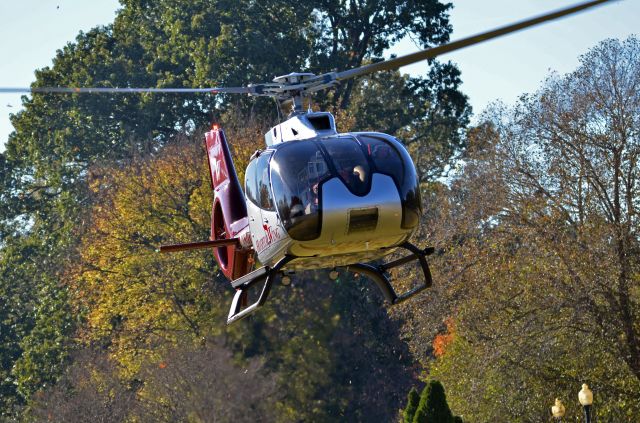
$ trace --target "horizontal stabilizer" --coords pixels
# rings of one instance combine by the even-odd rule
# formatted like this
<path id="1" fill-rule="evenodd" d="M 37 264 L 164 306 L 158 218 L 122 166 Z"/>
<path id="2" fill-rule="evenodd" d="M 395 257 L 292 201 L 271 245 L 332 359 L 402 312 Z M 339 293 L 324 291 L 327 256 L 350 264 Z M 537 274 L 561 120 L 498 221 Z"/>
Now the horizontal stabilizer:
<path id="1" fill-rule="evenodd" d="M 162 245 L 157 251 L 162 253 L 181 251 L 219 247 L 231 245 L 239 245 L 239 238 L 233 238 L 229 239 L 212 240 L 182 244 Z"/>

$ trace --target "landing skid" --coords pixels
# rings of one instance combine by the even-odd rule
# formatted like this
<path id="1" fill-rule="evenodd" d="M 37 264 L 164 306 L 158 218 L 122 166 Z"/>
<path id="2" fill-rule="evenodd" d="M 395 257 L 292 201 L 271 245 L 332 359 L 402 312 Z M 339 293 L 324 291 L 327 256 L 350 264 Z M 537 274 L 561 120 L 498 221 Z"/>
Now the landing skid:
<path id="1" fill-rule="evenodd" d="M 247 316 L 263 305 L 267 299 L 274 281 L 277 275 L 284 266 L 296 257 L 290 256 L 285 256 L 272 268 L 266 267 L 262 267 L 255 270 L 242 277 L 237 279 L 232 282 L 232 287 L 237 290 L 232 302 L 227 321 L 228 325 Z M 243 309 L 242 307 L 246 305 L 248 290 L 255 284 L 264 280 L 264 284 L 260 295 L 257 301 L 251 305 Z"/>
<path id="2" fill-rule="evenodd" d="M 360 263 L 350 265 L 346 267 L 350 272 L 364 274 L 374 281 L 384 296 L 386 301 L 391 305 L 400 303 L 412 297 L 432 285 L 432 278 L 426 257 L 434 252 L 434 247 L 429 247 L 423 250 L 406 241 L 400 247 L 404 248 L 411 253 L 404 257 L 385 264 L 375 265 Z M 414 261 L 418 259 L 424 276 L 424 280 L 422 284 L 402 294 L 398 295 L 392 286 L 386 272 L 391 269 Z"/>
<path id="3" fill-rule="evenodd" d="M 412 297 L 432 285 L 432 278 L 426 257 L 434 252 L 434 247 L 429 247 L 422 250 L 410 243 L 406 242 L 399 246 L 409 251 L 409 255 L 385 264 L 377 265 L 358 263 L 345 266 L 348 271 L 362 274 L 369 277 L 378 287 L 389 304 L 394 305 L 402 302 Z M 295 256 L 285 256 L 272 267 L 261 267 L 232 282 L 232 287 L 236 289 L 226 324 L 230 324 L 251 314 L 265 304 L 274 281 L 278 274 L 290 261 L 294 260 Z M 399 295 L 394 290 L 386 273 L 391 269 L 414 261 L 418 260 L 424 275 L 423 283 L 412 289 Z M 265 282 L 257 301 L 247 307 L 248 290 L 259 282 Z"/>

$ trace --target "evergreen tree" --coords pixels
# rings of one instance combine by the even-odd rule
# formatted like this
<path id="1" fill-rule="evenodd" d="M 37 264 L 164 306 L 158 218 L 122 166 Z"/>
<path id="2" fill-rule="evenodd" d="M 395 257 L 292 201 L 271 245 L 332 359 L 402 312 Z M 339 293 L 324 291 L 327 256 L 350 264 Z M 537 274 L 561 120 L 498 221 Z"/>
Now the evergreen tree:
<path id="1" fill-rule="evenodd" d="M 416 423 L 451 423 L 453 420 L 453 416 L 447 402 L 443 385 L 438 380 L 431 380 L 422 392 L 416 413 L 413 422 Z"/>
<path id="2" fill-rule="evenodd" d="M 412 387 L 408 395 L 407 405 L 403 412 L 403 423 L 412 423 L 417 410 L 420 399 L 420 397 L 415 387 Z"/>

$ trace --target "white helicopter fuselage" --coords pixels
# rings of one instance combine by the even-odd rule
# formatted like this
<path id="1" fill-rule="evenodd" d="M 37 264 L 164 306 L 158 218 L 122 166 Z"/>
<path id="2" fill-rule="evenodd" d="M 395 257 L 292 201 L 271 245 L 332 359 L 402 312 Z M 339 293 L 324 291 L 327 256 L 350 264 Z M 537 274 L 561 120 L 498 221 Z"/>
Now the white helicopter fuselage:
<path id="1" fill-rule="evenodd" d="M 413 164 L 401 143 L 389 135 L 378 133 L 337 133 L 333 117 L 328 113 L 309 113 L 296 116 L 270 130 L 266 135 L 268 149 L 256 153 L 247 169 L 245 181 L 245 193 L 251 241 L 257 259 L 263 266 L 272 266 L 286 255 L 296 257 L 286 265 L 291 270 L 340 267 L 359 262 L 368 262 L 385 256 L 409 238 L 417 226 L 417 217 L 403 219 L 403 214 L 412 213 L 419 216 L 419 193 Z M 410 186 L 411 206 L 407 208 L 402 185 Z M 383 151 L 387 156 L 378 158 Z"/>

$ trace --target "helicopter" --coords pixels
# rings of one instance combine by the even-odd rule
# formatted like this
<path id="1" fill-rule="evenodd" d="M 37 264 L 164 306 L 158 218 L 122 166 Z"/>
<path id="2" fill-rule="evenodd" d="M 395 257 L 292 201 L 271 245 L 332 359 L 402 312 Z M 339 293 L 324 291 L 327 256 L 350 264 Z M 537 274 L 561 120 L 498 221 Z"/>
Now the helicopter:
<path id="1" fill-rule="evenodd" d="M 264 133 L 266 147 L 254 153 L 245 172 L 245 179 L 242 184 L 235 169 L 229 142 L 222 127 L 215 125 L 205 135 L 205 145 L 213 198 L 210 240 L 160 246 L 159 252 L 172 252 L 199 249 L 213 249 L 215 261 L 235 292 L 227 319 L 230 324 L 248 316 L 264 305 L 277 278 L 289 285 L 292 273 L 315 269 L 329 269 L 329 278 L 336 279 L 341 269 L 366 276 L 374 282 L 391 306 L 413 297 L 433 284 L 427 257 L 435 251 L 434 247 L 420 248 L 408 241 L 419 226 L 422 213 L 419 182 L 414 163 L 401 141 L 392 136 L 379 132 L 339 133 L 332 113 L 303 110 L 304 101 L 317 92 L 333 88 L 346 80 L 381 71 L 393 70 L 603 4 L 613 0 L 593 0 L 432 48 L 347 70 L 316 75 L 312 73 L 292 73 L 274 78 L 273 82 L 237 87 L 192 88 L 157 88 L 41 87 L 29 89 L 0 88 L 0 92 L 59 93 L 190 93 L 243 94 L 272 97 L 283 104 L 291 103 L 291 111 L 287 119 Z M 397 293 L 390 281 L 389 271 L 394 268 L 418 262 L 423 276 L 416 286 L 403 293 Z M 382 263 L 389 255 L 405 251 L 404 257 Z M 258 287 L 258 298 L 249 304 L 249 293 Z"/>
<path id="2" fill-rule="evenodd" d="M 303 270 L 329 268 L 330 279 L 336 279 L 338 267 L 366 275 L 374 281 L 390 304 L 396 304 L 409 298 L 431 285 L 432 279 L 426 256 L 433 252 L 434 248 L 420 249 L 407 241 L 418 225 L 422 211 L 416 170 L 407 151 L 396 138 L 380 133 L 357 133 L 341 134 L 337 132 L 334 117 L 328 112 L 301 112 L 297 103 L 300 96 L 294 102 L 292 117 L 265 133 L 266 149 L 255 152 L 246 170 L 243 190 L 234 167 L 229 145 L 223 130 L 216 125 L 205 136 L 211 186 L 214 192 L 211 226 L 211 241 L 161 246 L 159 250 L 165 252 L 214 247 L 214 255 L 220 269 L 236 290 L 227 321 L 231 323 L 247 316 L 265 303 L 275 279 L 279 276 L 286 285 L 290 282 L 290 274 Z M 400 295 L 395 292 L 386 273 L 390 269 L 418 259 L 425 279 L 418 287 Z M 409 256 L 381 265 L 367 264 L 391 253 L 398 248 L 408 250 Z M 315 75 L 294 73 L 275 79 L 284 85 L 299 85 Z M 259 298 L 247 307 L 248 290 L 257 284 L 262 284 Z M 261 265 L 252 271 L 256 261 Z"/>

